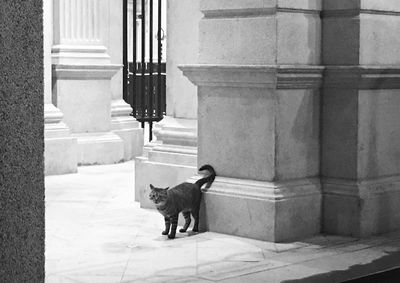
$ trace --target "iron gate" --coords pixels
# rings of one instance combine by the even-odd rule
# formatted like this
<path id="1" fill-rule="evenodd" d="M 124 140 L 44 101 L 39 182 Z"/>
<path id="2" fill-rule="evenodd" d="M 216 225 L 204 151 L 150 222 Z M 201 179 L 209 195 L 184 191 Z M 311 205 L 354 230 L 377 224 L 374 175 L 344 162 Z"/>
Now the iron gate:
<path id="1" fill-rule="evenodd" d="M 162 120 L 166 110 L 166 67 L 164 62 L 162 62 L 162 40 L 164 36 L 164 32 L 162 28 L 162 0 L 157 0 L 157 20 L 156 35 L 154 36 L 154 5 L 153 0 L 133 0 L 133 9 L 132 13 L 133 17 L 132 24 L 132 61 L 128 63 L 128 0 L 123 0 L 123 97 L 126 102 L 130 104 L 133 110 L 132 115 L 141 123 L 143 129 L 146 122 L 149 124 L 149 140 L 152 141 L 152 129 L 153 123 Z M 157 45 L 157 61 L 154 63 L 154 37 Z M 137 20 L 141 26 L 139 32 L 137 29 Z M 138 3 L 141 10 L 137 13 L 137 7 Z M 141 41 L 139 45 L 138 44 L 139 39 Z M 146 26 L 148 32 L 146 34 Z M 146 46 L 146 40 L 148 45 Z"/>

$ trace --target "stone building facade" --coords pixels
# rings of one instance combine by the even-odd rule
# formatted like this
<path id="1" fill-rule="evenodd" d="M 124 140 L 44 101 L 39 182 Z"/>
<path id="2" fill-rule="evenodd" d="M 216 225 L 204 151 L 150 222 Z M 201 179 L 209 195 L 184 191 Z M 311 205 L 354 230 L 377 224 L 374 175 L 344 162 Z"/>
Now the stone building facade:
<path id="1" fill-rule="evenodd" d="M 377 1 L 371 0 L 182 0 L 169 2 L 168 107 L 168 118 L 154 130 L 158 141 L 151 144 L 138 162 L 136 175 L 144 177 L 137 198 L 145 206 L 144 194 L 147 181 L 168 185 L 194 175 L 197 167 L 205 163 L 213 164 L 218 174 L 212 187 L 205 192 L 202 213 L 202 229 L 271 241 L 288 241 L 322 232 L 360 237 L 397 230 L 400 226 L 398 204 L 400 200 L 400 113 L 400 52 L 397 32 L 400 26 L 400 3 L 396 0 Z M 47 174 L 75 172 L 77 164 L 113 163 L 140 155 L 144 136 L 137 122 L 129 116 L 130 108 L 122 99 L 121 90 L 120 31 L 116 32 L 121 8 L 111 0 L 64 0 L 46 1 L 3 1 L 0 11 L 1 82 L 2 92 L 0 112 L 3 118 L 0 124 L 1 166 L 0 244 L 2 252 L 0 278 L 4 281 L 44 280 L 44 166 Z M 149 176 L 159 176 L 152 181 Z M 194 84 L 189 84 L 184 75 Z"/>
<path id="2" fill-rule="evenodd" d="M 398 140 L 400 136 L 398 121 L 399 65 L 400 55 L 395 31 L 400 27 L 400 5 L 395 1 L 352 0 L 348 1 L 331 0 L 293 1 L 288 0 L 230 1 L 198 0 L 169 4 L 167 13 L 169 26 L 168 89 L 169 113 L 174 119 L 166 120 L 154 131 L 159 139 L 139 161 L 137 168 L 136 197 L 143 207 L 150 207 L 147 197 L 149 182 L 161 186 L 171 186 L 182 181 L 198 167 L 208 162 L 216 168 L 218 176 L 212 188 L 205 193 L 202 219 L 203 229 L 271 241 L 288 241 L 323 232 L 360 237 L 392 231 L 400 228 L 400 217 L 395 205 L 400 199 L 399 182 L 400 164 Z M 193 89 L 177 71 L 179 69 L 197 88 L 194 95 Z M 193 126 L 181 123 L 177 117 L 193 122 Z M 193 107 L 198 110 L 185 112 Z"/>

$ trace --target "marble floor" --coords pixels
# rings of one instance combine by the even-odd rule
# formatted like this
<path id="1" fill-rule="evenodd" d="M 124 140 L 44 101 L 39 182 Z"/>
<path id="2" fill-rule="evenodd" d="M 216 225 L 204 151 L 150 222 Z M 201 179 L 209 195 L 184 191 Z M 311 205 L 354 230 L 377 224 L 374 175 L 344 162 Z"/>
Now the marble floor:
<path id="1" fill-rule="evenodd" d="M 134 161 L 113 165 L 79 167 L 79 172 L 75 174 L 46 177 L 46 282 L 227 282 L 338 282 L 372 272 L 390 268 L 400 264 L 400 233 L 393 233 L 366 239 L 359 239 L 325 235 L 321 235 L 294 243 L 276 244 L 209 232 L 197 234 L 179 234 L 177 239 L 169 240 L 161 234 L 163 219 L 156 211 L 141 209 L 138 203 L 134 201 Z"/>

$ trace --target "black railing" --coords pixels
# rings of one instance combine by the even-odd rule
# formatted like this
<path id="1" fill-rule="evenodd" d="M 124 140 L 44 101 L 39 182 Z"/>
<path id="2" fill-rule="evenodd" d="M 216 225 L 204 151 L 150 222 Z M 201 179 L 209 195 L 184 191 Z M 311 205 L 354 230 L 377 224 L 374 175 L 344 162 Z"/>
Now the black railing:
<path id="1" fill-rule="evenodd" d="M 155 74 L 151 69 L 159 69 L 159 64 L 154 63 L 152 64 L 146 62 L 144 65 L 141 63 L 136 63 L 136 67 L 133 66 L 133 63 L 129 62 L 129 70 L 136 70 L 136 74 L 129 72 L 129 86 L 135 86 L 129 88 L 128 94 L 128 98 L 133 109 L 133 115 L 139 122 L 157 122 L 161 120 L 165 114 L 166 104 L 165 98 L 166 82 L 165 68 L 166 68 L 165 63 L 161 63 L 161 76 L 158 76 L 158 70 Z M 143 101 L 143 92 L 145 98 Z M 142 76 L 143 72 L 144 74 L 144 79 Z M 152 114 L 148 112 L 152 110 Z M 151 72 L 153 75 L 149 76 Z M 143 65 L 144 67 L 144 72 L 143 71 Z"/>
<path id="2" fill-rule="evenodd" d="M 128 62 L 128 0 L 123 0 L 123 84 L 123 97 L 126 102 L 130 104 L 133 110 L 132 115 L 141 123 L 143 128 L 146 121 L 149 125 L 149 140 L 152 141 L 152 129 L 153 123 L 162 120 L 166 110 L 166 78 L 165 63 L 162 63 L 162 42 L 163 32 L 161 24 L 162 16 L 162 1 L 158 0 L 157 23 L 157 63 L 154 62 L 153 55 L 153 36 L 153 27 L 154 21 L 153 0 L 148 0 L 148 13 L 149 17 L 148 24 L 148 49 L 146 53 L 146 2 L 143 0 L 133 0 L 133 47 L 132 54 L 133 62 Z M 141 14 L 137 16 L 141 23 L 141 48 L 140 46 L 141 55 L 140 62 L 137 61 L 137 35 L 136 20 L 137 13 L 136 9 L 138 1 L 141 5 Z M 146 62 L 146 54 L 148 52 L 148 59 Z"/>

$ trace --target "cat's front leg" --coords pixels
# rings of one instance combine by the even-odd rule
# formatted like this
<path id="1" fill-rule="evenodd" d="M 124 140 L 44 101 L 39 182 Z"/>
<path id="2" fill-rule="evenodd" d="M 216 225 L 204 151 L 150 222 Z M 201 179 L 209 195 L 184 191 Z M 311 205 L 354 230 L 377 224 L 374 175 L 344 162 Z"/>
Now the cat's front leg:
<path id="1" fill-rule="evenodd" d="M 165 222 L 165 229 L 162 233 L 162 235 L 168 235 L 169 233 L 171 222 L 169 217 L 166 217 L 164 218 Z"/>
<path id="2" fill-rule="evenodd" d="M 176 234 L 177 225 L 178 223 L 178 214 L 171 216 L 171 223 L 172 225 L 170 233 L 168 236 L 169 239 L 174 239 Z"/>

